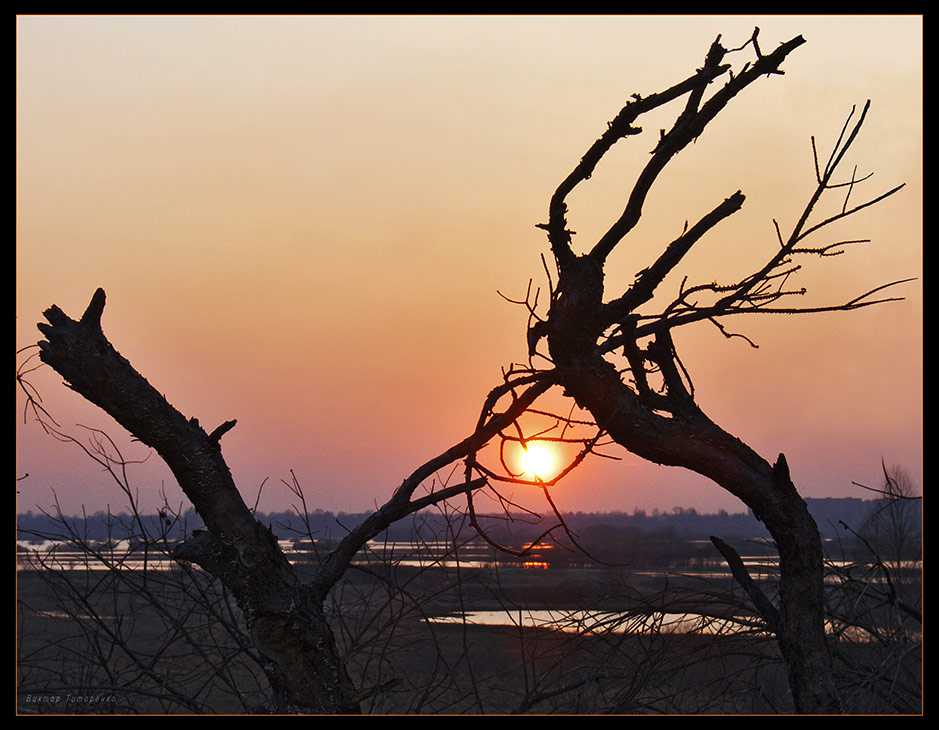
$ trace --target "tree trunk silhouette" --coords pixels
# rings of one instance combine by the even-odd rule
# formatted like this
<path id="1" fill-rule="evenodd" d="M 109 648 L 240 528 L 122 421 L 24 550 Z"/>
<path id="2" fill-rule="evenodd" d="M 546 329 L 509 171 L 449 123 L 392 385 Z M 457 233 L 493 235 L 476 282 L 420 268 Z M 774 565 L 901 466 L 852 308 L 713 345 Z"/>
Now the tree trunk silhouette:
<path id="1" fill-rule="evenodd" d="M 786 56 L 805 41 L 797 36 L 765 56 L 759 48 L 758 28 L 738 52 L 752 45 L 756 58 L 734 74 L 723 61 L 730 52 L 715 40 L 702 67 L 687 79 L 659 94 L 633 96 L 558 188 L 550 201 L 548 222 L 539 226 L 546 230 L 557 267 L 557 283 L 551 287 L 548 313 L 542 318 L 531 301 L 526 301 L 533 320 L 528 334 L 530 357 L 542 357 L 552 362 L 558 382 L 615 442 L 637 455 L 658 464 L 684 467 L 707 477 L 742 500 L 767 527 L 778 545 L 780 569 L 778 609 L 764 597 L 755 602 L 778 639 L 788 670 L 795 709 L 802 713 L 837 713 L 840 709 L 824 627 L 823 557 L 818 528 L 792 482 L 784 455 L 780 454 L 773 465 L 709 419 L 695 401 L 691 382 L 676 352 L 671 330 L 691 322 L 710 321 L 729 337 L 721 318 L 742 313 L 787 313 L 848 310 L 889 300 L 871 298 L 883 285 L 845 303 L 813 308 L 779 307 L 779 299 L 804 294 L 805 289 L 788 289 L 786 283 L 799 267 L 791 262 L 796 255 L 830 255 L 854 240 L 806 248 L 803 240 L 828 224 L 894 194 L 900 187 L 850 208 L 846 197 L 841 213 L 811 225 L 808 219 L 822 193 L 838 186 L 852 190 L 861 179 L 840 184 L 832 182 L 833 173 L 860 129 L 867 107 L 851 131 L 847 123 L 827 165 L 817 168 L 817 187 L 790 236 L 784 239 L 777 224 L 778 245 L 764 266 L 736 283 L 689 285 L 683 281 L 678 297 L 659 312 L 639 313 L 661 283 L 705 233 L 742 207 L 745 196 L 738 190 L 684 232 L 619 296 L 606 301 L 604 264 L 608 256 L 639 221 L 647 193 L 670 159 L 698 137 L 732 98 L 761 76 L 782 73 L 779 68 Z M 591 176 L 596 165 L 616 141 L 642 133 L 634 123 L 640 115 L 684 96 L 686 104 L 669 131 L 662 129 L 648 162 L 638 175 L 622 214 L 587 253 L 576 254 L 566 220 L 568 194 Z M 707 87 L 720 76 L 729 76 L 725 84 L 705 99 Z M 542 341 L 547 341 L 547 354 L 538 350 Z M 749 591 L 760 591 L 750 580 Z"/>
<path id="2" fill-rule="evenodd" d="M 369 690 L 355 687 L 340 656 L 323 608 L 328 594 L 345 573 L 357 552 L 370 540 L 398 520 L 427 507 L 486 486 L 488 479 L 467 477 L 463 482 L 434 488 L 430 493 L 413 496 L 418 488 L 438 470 L 475 453 L 494 436 L 512 425 L 553 382 L 545 373 L 506 372 L 503 383 L 489 392 L 473 433 L 420 466 L 397 487 L 387 502 L 346 535 L 319 563 L 312 578 L 302 582 L 269 529 L 257 521 L 239 493 L 221 451 L 220 438 L 236 425 L 233 419 L 206 433 L 195 418 L 186 419 L 111 345 L 100 327 L 106 293 L 98 288 L 81 319 L 73 320 L 54 304 L 44 313 L 48 322 L 37 326 L 47 339 L 39 343 L 41 360 L 58 372 L 74 390 L 106 412 L 138 440 L 156 450 L 169 467 L 208 529 L 194 531 L 174 552 L 175 559 L 195 563 L 223 582 L 235 597 L 257 649 L 269 660 L 263 667 L 272 688 L 272 710 L 282 713 L 358 714 Z M 511 400 L 503 412 L 495 410 L 503 396 Z"/>
<path id="3" fill-rule="evenodd" d="M 670 416 L 661 415 L 630 387 L 624 384 L 614 365 L 597 354 L 596 332 L 585 336 L 584 322 L 600 321 L 602 281 L 597 281 L 597 267 L 588 259 L 580 258 L 562 268 L 556 299 L 549 318 L 548 343 L 560 382 L 581 408 L 591 413 L 598 424 L 618 443 L 640 457 L 659 464 L 684 467 L 708 477 L 747 504 L 775 538 L 780 554 L 780 609 L 777 622 L 765 616 L 778 637 L 789 671 L 794 700 L 799 712 L 836 712 L 839 708 L 824 631 L 823 559 L 818 528 L 790 479 L 785 457 L 781 454 L 773 467 L 740 440 L 716 426 L 697 406 L 682 385 L 672 380 Z M 658 333 L 651 348 L 654 361 L 665 365 L 665 382 L 678 377 L 678 371 L 668 372 L 671 344 L 667 329 Z"/>
<path id="4" fill-rule="evenodd" d="M 783 454 L 772 464 L 710 420 L 695 402 L 693 386 L 675 350 L 672 329 L 707 320 L 731 337 L 722 323 L 728 315 L 847 311 L 892 300 L 872 296 L 895 283 L 879 286 L 845 303 L 813 307 L 780 306 L 780 302 L 806 292 L 788 283 L 800 267 L 792 262 L 795 256 L 831 256 L 856 240 L 807 247 L 803 241 L 826 226 L 897 193 L 901 186 L 849 208 L 848 197 L 866 177 L 836 184 L 832 177 L 863 124 L 867 105 L 852 128 L 847 121 L 826 165 L 816 163 L 817 187 L 787 238 L 776 225 L 778 239 L 765 265 L 735 283 L 682 284 L 676 299 L 659 311 L 641 312 L 662 282 L 704 234 L 741 208 L 746 198 L 737 190 L 679 236 L 618 296 L 606 300 L 605 261 L 639 221 L 647 194 L 672 157 L 691 144 L 737 94 L 764 75 L 781 74 L 780 63 L 804 41 L 798 36 L 765 56 L 758 45 L 758 28 L 742 47 L 728 51 L 716 39 L 701 68 L 670 89 L 648 96 L 634 95 L 552 196 L 545 225 L 558 274 L 544 318 L 537 313 L 537 301 L 525 301 L 532 318 L 528 333 L 529 357 L 547 359 L 550 368 L 510 368 L 486 399 L 473 433 L 418 468 L 396 489 L 387 503 L 354 529 L 320 562 L 312 579 L 302 583 L 269 529 L 258 522 L 240 495 L 221 451 L 220 440 L 236 423 L 228 420 L 210 432 L 181 414 L 115 350 L 101 329 L 106 294 L 98 289 L 80 320 L 71 320 L 56 305 L 47 310 L 39 356 L 74 389 L 161 456 L 204 521 L 207 530 L 195 532 L 176 549 L 176 559 L 193 562 L 221 580 L 235 596 L 257 649 L 268 660 L 264 668 L 273 691 L 273 711 L 356 714 L 368 693 L 356 688 L 345 667 L 324 610 L 326 595 L 340 579 L 359 549 L 390 524 L 423 508 L 458 495 L 466 495 L 473 524 L 472 493 L 496 477 L 476 461 L 476 453 L 489 440 L 515 428 L 518 420 L 546 390 L 557 384 L 593 418 L 600 432 L 561 475 L 576 467 L 603 433 L 636 455 L 656 463 L 687 468 L 705 476 L 742 500 L 767 527 L 778 545 L 780 570 L 778 606 L 762 595 L 730 548 L 714 539 L 777 639 L 787 666 L 795 709 L 802 713 L 837 713 L 840 707 L 825 636 L 822 550 L 818 529 L 791 480 Z M 640 115 L 685 96 L 685 105 L 671 129 L 660 133 L 650 157 L 631 190 L 623 213 L 587 253 L 575 253 L 566 219 L 568 194 L 590 176 L 613 143 L 643 132 L 634 123 Z M 465 480 L 414 498 L 415 490 L 438 469 L 464 459 Z M 841 212 L 810 225 L 809 218 L 823 193 L 839 187 L 847 190 Z M 756 58 L 734 74 L 724 57 L 751 47 Z M 725 75 L 728 81 L 706 98 L 710 84 Z M 501 413 L 495 408 L 503 397 L 510 401 Z M 547 497 L 550 483 L 539 482 Z"/>
<path id="5" fill-rule="evenodd" d="M 104 292 L 99 289 L 79 322 L 69 318 L 55 305 L 45 312 L 49 323 L 38 326 L 48 340 L 41 344 L 41 358 L 65 378 L 71 388 L 107 412 L 136 438 L 155 449 L 168 465 L 207 526 L 208 531 L 197 531 L 177 549 L 177 557 L 197 564 L 224 582 L 235 596 L 256 646 L 270 660 L 264 668 L 274 692 L 274 710 L 280 712 L 357 713 L 354 687 L 340 660 L 333 635 L 324 615 L 322 598 L 301 583 L 270 531 L 258 522 L 240 496 L 221 453 L 220 436 L 235 424 L 228 422 L 208 434 L 195 419 L 186 419 L 113 348 L 102 332 L 100 320 L 105 301 Z"/>

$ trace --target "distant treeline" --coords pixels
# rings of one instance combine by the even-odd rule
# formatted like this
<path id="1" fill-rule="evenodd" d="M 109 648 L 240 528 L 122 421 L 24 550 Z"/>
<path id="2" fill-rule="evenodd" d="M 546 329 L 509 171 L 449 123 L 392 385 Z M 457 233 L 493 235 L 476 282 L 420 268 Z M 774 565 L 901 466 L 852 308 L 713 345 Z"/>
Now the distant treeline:
<path id="1" fill-rule="evenodd" d="M 694 509 L 676 507 L 667 512 L 636 510 L 632 512 L 578 512 L 565 515 L 566 524 L 572 533 L 589 542 L 620 541 L 626 537 L 673 541 L 705 540 L 712 534 L 727 540 L 769 538 L 764 526 L 749 513 L 729 513 L 723 510 L 713 514 L 700 513 Z M 124 539 L 141 535 L 140 520 L 149 535 L 165 534 L 168 540 L 181 540 L 193 530 L 202 528 L 202 520 L 191 510 L 178 519 L 162 513 L 132 517 L 125 514 L 112 515 L 101 512 L 81 517 L 66 518 L 71 530 L 83 539 L 99 541 Z M 331 540 L 339 538 L 366 518 L 367 513 L 358 514 L 317 510 L 302 518 L 294 512 L 259 513 L 257 517 L 281 539 L 292 540 Z M 852 535 L 839 523 L 843 523 L 859 531 L 882 502 L 855 498 L 806 499 L 824 538 L 848 539 Z M 537 523 L 530 516 L 519 516 L 509 521 L 503 514 L 479 518 L 488 533 L 497 541 L 515 544 L 536 539 L 551 523 L 549 517 Z M 448 526 L 443 515 L 421 514 L 393 526 L 379 538 L 397 541 L 453 537 L 454 517 Z M 64 532 L 62 520 L 30 511 L 17 517 L 18 539 L 36 541 L 45 537 L 62 536 Z M 467 523 L 459 526 L 464 539 L 472 533 Z"/>

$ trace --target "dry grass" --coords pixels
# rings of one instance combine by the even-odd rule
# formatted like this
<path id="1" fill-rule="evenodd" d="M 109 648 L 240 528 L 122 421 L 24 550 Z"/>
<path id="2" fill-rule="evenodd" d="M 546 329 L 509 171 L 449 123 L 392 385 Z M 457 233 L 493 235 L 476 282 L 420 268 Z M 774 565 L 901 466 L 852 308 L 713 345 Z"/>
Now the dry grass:
<path id="1" fill-rule="evenodd" d="M 335 594 L 333 613 L 337 635 L 358 686 L 376 689 L 363 705 L 368 712 L 386 714 L 619 713 L 623 714 L 782 713 L 791 711 L 786 675 L 773 641 L 757 631 L 713 636 L 654 632 L 644 635 L 616 632 L 575 633 L 523 627 L 427 623 L 426 616 L 462 610 L 545 608 L 640 612 L 655 609 L 746 616 L 746 606 L 731 581 L 606 569 L 431 571 L 387 568 L 381 572 L 353 571 Z M 263 705 L 266 680 L 229 599 L 203 573 L 199 579 L 176 572 L 151 574 L 147 584 L 111 580 L 102 572 L 74 572 L 56 578 L 38 571 L 18 572 L 18 704 L 22 711 L 48 713 L 248 713 Z M 841 682 L 855 712 L 915 712 L 919 701 L 921 648 L 918 641 L 901 648 L 902 656 L 887 657 L 881 645 L 840 642 L 836 646 Z M 876 666 L 892 667 L 893 677 L 877 675 Z M 193 600 L 197 586 L 206 604 Z"/>

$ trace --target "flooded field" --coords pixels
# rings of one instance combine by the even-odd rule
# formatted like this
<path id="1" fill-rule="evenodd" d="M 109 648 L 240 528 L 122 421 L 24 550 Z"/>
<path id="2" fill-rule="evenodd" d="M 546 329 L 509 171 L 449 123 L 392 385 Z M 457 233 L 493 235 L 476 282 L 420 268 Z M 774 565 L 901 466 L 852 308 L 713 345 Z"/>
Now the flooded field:
<path id="1" fill-rule="evenodd" d="M 720 560 L 696 560 L 678 568 L 588 564 L 558 557 L 556 545 L 537 546 L 523 559 L 510 559 L 481 544 L 463 545 L 455 552 L 449 543 L 372 543 L 333 593 L 330 616 L 357 683 L 389 687 L 368 700 L 369 712 L 381 713 L 620 712 L 624 713 L 785 712 L 789 703 L 785 673 L 774 641 Z M 97 705 L 28 705 L 29 711 L 134 713 L 253 712 L 265 699 L 265 679 L 234 601 L 208 574 L 168 559 L 166 550 L 143 552 L 140 545 L 115 541 L 84 552 L 60 543 L 22 544 L 17 557 L 19 699 L 79 694 L 82 688 L 109 686 L 113 702 Z M 841 655 L 864 666 L 906 652 L 890 666 L 916 693 L 920 635 L 915 630 L 891 624 L 896 615 L 881 608 L 873 627 L 833 622 L 828 627 Z M 868 575 L 867 582 L 846 586 L 842 566 L 832 564 L 828 576 L 833 596 L 846 595 L 854 606 L 882 589 L 882 577 Z M 772 593 L 776 564 L 766 553 L 745 556 L 752 575 Z M 315 563 L 316 546 L 287 542 L 282 545 L 302 575 Z M 856 695 L 855 704 L 894 708 L 870 688 Z"/>

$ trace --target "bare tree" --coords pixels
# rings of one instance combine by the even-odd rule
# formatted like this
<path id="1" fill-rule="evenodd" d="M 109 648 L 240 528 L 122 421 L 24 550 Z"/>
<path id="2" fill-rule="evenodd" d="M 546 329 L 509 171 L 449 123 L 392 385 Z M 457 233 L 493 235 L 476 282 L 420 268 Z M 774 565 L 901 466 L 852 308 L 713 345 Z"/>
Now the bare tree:
<path id="1" fill-rule="evenodd" d="M 273 706 L 278 711 L 357 713 L 364 695 L 353 684 L 338 653 L 335 638 L 324 611 L 325 600 L 365 543 L 395 522 L 422 509 L 483 486 L 486 478 L 471 479 L 421 495 L 416 490 L 442 468 L 473 453 L 500 431 L 508 427 L 552 384 L 541 374 L 507 372 L 504 383 L 489 393 L 475 432 L 414 471 L 383 506 L 355 528 L 321 561 L 312 579 L 302 582 L 269 528 L 258 522 L 238 491 L 221 451 L 220 438 L 236 425 L 233 419 L 206 433 L 195 418 L 186 419 L 116 351 L 100 328 L 106 293 L 99 288 L 81 319 L 74 321 L 54 306 L 44 313 L 49 323 L 38 326 L 47 339 L 40 343 L 40 358 L 65 378 L 70 387 L 109 414 L 138 440 L 154 449 L 167 464 L 208 528 L 196 531 L 174 551 L 176 559 L 195 563 L 219 579 L 235 597 L 256 648 L 268 661 L 263 665 L 273 692 Z M 506 395 L 512 397 L 504 412 L 493 410 Z"/>
<path id="2" fill-rule="evenodd" d="M 20 528 L 20 536 L 53 544 L 19 553 L 17 666 L 19 711 L 26 713 L 86 714 L 263 713 L 273 709 L 264 668 L 269 659 L 256 650 L 242 614 L 226 586 L 207 572 L 173 556 L 180 537 L 188 533 L 185 514 L 165 503 L 155 516 L 139 512 L 128 477 L 134 464 L 125 462 L 108 439 L 89 450 L 119 482 L 128 500 L 122 513 L 68 518 L 55 505 L 36 529 Z M 399 714 L 502 711 L 501 700 L 514 678 L 524 674 L 512 665 L 512 657 L 500 655 L 498 666 L 487 661 L 487 653 L 472 649 L 469 637 L 428 619 L 430 615 L 459 606 L 468 587 L 490 572 L 461 564 L 461 555 L 475 535 L 466 518 L 443 503 L 438 514 L 423 512 L 403 527 L 415 540 L 415 546 L 384 545 L 380 539 L 367 544 L 330 595 L 323 609 L 337 640 L 339 656 L 358 686 L 369 687 L 362 711 Z M 290 524 L 272 522 L 272 529 L 296 543 L 287 555 L 301 577 L 317 569 L 320 555 L 337 541 L 302 525 L 309 514 L 302 506 Z M 299 485 L 293 477 L 288 485 L 303 503 Z"/>
<path id="3" fill-rule="evenodd" d="M 878 488 L 856 485 L 881 496 L 873 502 L 868 518 L 858 531 L 840 521 L 849 539 L 840 544 L 841 555 L 830 557 L 828 587 L 828 616 L 834 638 L 847 640 L 834 643 L 836 669 L 845 704 L 857 712 L 893 712 L 916 715 L 922 711 L 922 516 L 920 500 L 912 481 L 901 467 L 882 464 L 884 481 Z"/>
<path id="4" fill-rule="evenodd" d="M 780 304 L 803 291 L 788 284 L 799 268 L 795 256 L 833 256 L 857 240 L 809 246 L 805 239 L 831 223 L 882 200 L 898 188 L 859 204 L 847 205 L 860 178 L 838 183 L 833 177 L 863 123 L 867 106 L 852 127 L 848 122 L 828 161 L 817 166 L 817 186 L 802 215 L 786 237 L 777 224 L 778 244 L 763 266 L 734 283 L 683 284 L 676 298 L 659 312 L 642 312 L 663 280 L 706 233 L 743 206 L 744 194 L 736 191 L 683 233 L 622 292 L 609 299 L 605 294 L 604 265 L 609 255 L 639 221 L 647 193 L 670 159 L 692 142 L 738 93 L 764 75 L 781 73 L 780 64 L 804 41 L 800 36 L 763 55 L 756 32 L 737 52 L 751 48 L 756 58 L 735 73 L 724 61 L 729 52 L 715 40 L 701 68 L 666 91 L 643 97 L 635 94 L 553 194 L 546 229 L 558 279 L 550 276 L 547 312 L 540 313 L 536 293 L 524 301 L 531 314 L 528 338 L 531 361 L 527 367 L 511 367 L 485 400 L 473 433 L 413 471 L 380 507 L 319 562 L 311 579 L 301 580 L 268 528 L 258 522 L 240 494 L 222 455 L 220 440 L 236 423 L 232 419 L 207 432 L 195 418 L 186 418 L 115 350 L 101 329 L 106 294 L 99 288 L 82 316 L 74 321 L 54 305 L 45 312 L 40 357 L 74 389 L 161 456 L 204 521 L 207 530 L 194 532 L 175 552 L 176 559 L 196 563 L 217 578 L 235 596 L 273 692 L 273 707 L 279 711 L 356 713 L 369 691 L 355 686 L 340 655 L 323 605 L 365 542 L 399 519 L 462 494 L 469 500 L 469 518 L 477 525 L 472 493 L 498 481 L 530 483 L 542 488 L 551 508 L 550 482 L 524 480 L 504 466 L 485 466 L 476 455 L 491 438 L 528 442 L 519 420 L 547 390 L 558 385 L 594 420 L 595 435 L 578 441 L 581 450 L 558 478 L 575 468 L 605 438 L 652 462 L 686 467 L 708 477 L 744 501 L 773 534 L 781 554 L 778 607 L 738 573 L 777 639 L 787 665 L 794 703 L 798 712 L 835 712 L 840 709 L 824 629 L 821 546 L 817 528 L 792 482 L 782 453 L 773 465 L 710 420 L 695 402 L 693 388 L 676 352 L 671 330 L 683 325 L 709 320 L 731 337 L 722 320 L 734 314 L 845 311 L 882 302 L 877 288 L 844 303 L 808 309 Z M 587 253 L 576 254 L 566 220 L 568 195 L 590 175 L 615 142 L 642 132 L 634 123 L 641 115 L 684 97 L 684 107 L 671 129 L 662 133 L 630 193 L 623 213 Z M 840 186 L 846 193 L 841 212 L 813 224 L 808 221 L 821 195 Z M 465 464 L 462 481 L 417 492 L 441 468 L 461 461 Z M 555 417 L 561 440 L 576 422 L 571 418 Z M 723 76 L 729 80 L 708 97 L 709 86 Z M 558 521 L 548 530 L 567 529 L 556 510 Z M 534 366 L 540 356 L 549 366 Z"/>
<path id="5" fill-rule="evenodd" d="M 823 558 L 818 529 L 790 478 L 786 459 L 781 453 L 772 465 L 746 444 L 711 421 L 695 401 L 694 389 L 675 348 L 673 330 L 695 322 L 710 321 L 729 337 L 724 321 L 734 315 L 847 311 L 889 300 L 877 296 L 889 283 L 842 303 L 807 308 L 785 303 L 806 292 L 790 283 L 800 268 L 796 258 L 835 256 L 856 239 L 811 245 L 807 238 L 898 191 L 901 186 L 853 205 L 850 197 L 862 180 L 854 172 L 843 182 L 834 179 L 867 114 L 869 103 L 856 119 L 852 113 L 826 163 L 816 162 L 817 185 L 800 216 L 787 235 L 776 223 L 777 241 L 763 265 L 736 282 L 691 284 L 684 280 L 676 297 L 660 311 L 644 311 L 662 281 L 704 235 L 743 206 L 745 196 L 737 190 L 669 244 L 658 258 L 641 271 L 631 285 L 609 297 L 603 269 L 610 254 L 638 223 L 649 191 L 670 160 L 694 140 L 739 93 L 763 76 L 782 73 L 780 64 L 805 41 L 798 36 L 765 55 L 759 46 L 757 28 L 748 42 L 734 51 L 750 49 L 756 57 L 735 73 L 726 62 L 729 52 L 717 39 L 709 49 L 703 65 L 683 81 L 662 92 L 646 96 L 634 95 L 557 189 L 550 202 L 546 229 L 557 272 L 546 314 L 540 316 L 531 301 L 530 354 L 548 359 L 558 382 L 613 440 L 633 453 L 656 463 L 688 468 L 707 477 L 742 500 L 767 527 L 778 545 L 780 563 L 779 606 L 762 597 L 754 583 L 745 583 L 777 639 L 787 663 L 795 707 L 799 712 L 828 713 L 840 711 L 824 629 Z M 671 129 L 661 131 L 648 160 L 636 178 L 622 214 L 585 253 L 576 253 L 567 223 L 567 196 L 588 178 L 614 143 L 642 132 L 635 122 L 643 115 L 679 98 L 685 102 Z M 838 187 L 845 193 L 841 211 L 813 223 L 811 218 L 821 197 Z M 723 77 L 727 81 L 708 96 L 710 85 Z M 546 340 L 547 353 L 537 349 Z"/>
<path id="6" fill-rule="evenodd" d="M 888 467 L 882 463 L 883 483 L 879 488 L 862 487 L 880 495 L 865 523 L 861 526 L 860 533 L 878 559 L 883 559 L 899 572 L 904 561 L 920 559 L 922 534 L 921 523 L 920 497 L 909 475 L 899 466 Z"/>

